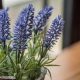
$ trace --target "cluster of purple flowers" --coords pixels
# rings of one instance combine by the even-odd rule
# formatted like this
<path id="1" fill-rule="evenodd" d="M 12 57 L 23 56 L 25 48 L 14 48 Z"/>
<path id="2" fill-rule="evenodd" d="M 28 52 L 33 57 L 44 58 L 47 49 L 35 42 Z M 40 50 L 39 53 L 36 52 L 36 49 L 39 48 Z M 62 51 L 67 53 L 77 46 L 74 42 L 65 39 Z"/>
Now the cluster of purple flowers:
<path id="1" fill-rule="evenodd" d="M 30 39 L 31 34 L 31 30 L 33 25 L 34 11 L 34 9 L 32 5 L 31 4 L 27 7 L 21 12 L 19 17 L 15 25 L 14 31 L 14 35 L 13 40 L 14 40 L 13 43 L 13 49 L 16 50 L 24 51 L 25 48 L 26 50 L 26 42 L 29 37 Z"/>
<path id="2" fill-rule="evenodd" d="M 14 30 L 13 43 L 13 49 L 16 50 L 21 50 L 21 51 L 25 50 L 27 45 L 26 44 L 27 41 L 31 36 L 33 30 L 35 34 L 35 32 L 38 33 L 39 31 L 43 31 L 44 28 L 47 22 L 47 21 L 51 15 L 53 8 L 51 7 L 46 7 L 40 11 L 36 17 L 34 17 L 34 9 L 32 4 L 29 5 L 29 6 L 22 10 L 22 11 L 19 16 L 18 20 L 16 22 Z M 62 31 L 63 30 L 64 22 L 61 16 L 58 16 L 52 23 L 51 28 L 48 30 L 44 39 L 43 42 L 44 47 L 49 48 L 53 45 L 58 38 Z M 10 25 L 9 20 L 8 14 L 7 11 L 9 10 L 1 10 L 0 13 L 0 41 L 9 39 L 10 35 L 9 26 Z"/>
<path id="3" fill-rule="evenodd" d="M 8 9 L 4 9 L 0 11 L 0 41 L 2 41 L 2 42 L 7 40 L 10 39 L 10 30 L 9 32 L 10 27 L 9 29 L 10 21 L 8 15 Z"/>
<path id="4" fill-rule="evenodd" d="M 53 43 L 54 45 L 56 41 L 59 37 L 62 32 L 64 26 L 64 22 L 61 16 L 59 15 L 58 17 L 54 19 L 50 28 L 47 32 L 44 40 L 43 44 L 46 48 L 50 48 L 52 45 Z"/>
<path id="5" fill-rule="evenodd" d="M 34 28 L 35 32 L 38 32 L 43 30 L 45 25 L 46 25 L 47 21 L 51 15 L 53 8 L 51 7 L 44 7 L 46 8 L 42 9 L 34 19 Z"/>

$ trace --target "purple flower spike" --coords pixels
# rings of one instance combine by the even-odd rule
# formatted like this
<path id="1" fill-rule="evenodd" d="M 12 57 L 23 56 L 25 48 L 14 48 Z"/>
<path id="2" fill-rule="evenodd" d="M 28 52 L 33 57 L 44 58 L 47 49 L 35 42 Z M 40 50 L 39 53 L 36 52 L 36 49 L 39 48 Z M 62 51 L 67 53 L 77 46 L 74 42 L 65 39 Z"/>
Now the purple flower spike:
<path id="1" fill-rule="evenodd" d="M 34 9 L 32 5 L 31 4 L 21 12 L 19 17 L 16 23 L 14 31 L 13 44 L 13 49 L 16 50 L 24 51 L 25 50 L 27 45 L 26 46 L 26 41 L 31 37 L 31 33 L 33 24 L 34 13 Z"/>
<path id="2" fill-rule="evenodd" d="M 64 26 L 64 22 L 61 16 L 59 16 L 55 19 L 54 20 L 52 23 L 51 27 L 47 33 L 46 35 L 43 43 L 46 48 L 50 48 L 52 45 L 53 43 L 54 45 L 56 41 L 59 37 L 62 32 Z"/>
<path id="3" fill-rule="evenodd" d="M 47 21 L 51 15 L 53 8 L 51 7 L 44 7 L 46 8 L 42 9 L 34 19 L 34 27 L 35 25 L 34 29 L 36 32 L 41 31 L 44 29 L 44 25 L 45 26 Z"/>
<path id="4" fill-rule="evenodd" d="M 8 14 L 8 9 L 4 9 L 0 11 L 0 41 L 5 41 L 9 39 L 10 39 L 10 32 L 9 29 L 10 31 L 9 25 L 10 27 L 10 23 L 9 20 L 10 22 Z"/>

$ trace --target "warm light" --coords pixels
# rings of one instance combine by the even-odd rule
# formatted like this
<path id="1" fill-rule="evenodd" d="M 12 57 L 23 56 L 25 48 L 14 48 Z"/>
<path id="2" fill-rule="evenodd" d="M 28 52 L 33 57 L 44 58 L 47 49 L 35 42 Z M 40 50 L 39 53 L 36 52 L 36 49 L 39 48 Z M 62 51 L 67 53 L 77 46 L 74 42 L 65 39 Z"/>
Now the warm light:
<path id="1" fill-rule="evenodd" d="M 30 1 L 28 2 L 33 1 L 35 0 L 2 0 L 3 2 L 3 7 L 7 7 L 16 5 L 24 3 Z"/>

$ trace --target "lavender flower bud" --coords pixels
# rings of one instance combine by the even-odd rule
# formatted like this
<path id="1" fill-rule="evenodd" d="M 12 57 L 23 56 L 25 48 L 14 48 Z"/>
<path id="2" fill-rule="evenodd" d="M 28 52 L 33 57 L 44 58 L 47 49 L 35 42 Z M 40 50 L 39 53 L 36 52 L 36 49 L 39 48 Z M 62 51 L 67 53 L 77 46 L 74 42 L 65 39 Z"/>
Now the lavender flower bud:
<path id="1" fill-rule="evenodd" d="M 10 22 L 8 14 L 8 9 L 4 9 L 0 11 L 0 41 L 5 41 L 9 39 L 10 39 L 10 31 L 8 30 L 10 30 L 9 26 L 10 24 L 9 20 Z"/>
<path id="2" fill-rule="evenodd" d="M 19 17 L 15 25 L 14 34 L 13 41 L 14 39 L 13 44 L 13 49 L 16 50 L 24 51 L 25 48 L 26 50 L 26 41 L 30 38 L 31 34 L 31 30 L 33 25 L 34 11 L 34 9 L 32 5 L 31 4 L 21 12 Z"/>
<path id="3" fill-rule="evenodd" d="M 51 15 L 53 8 L 51 7 L 44 7 L 46 8 L 42 9 L 34 19 L 34 28 L 35 32 L 42 31 L 44 29 L 44 25 L 45 26 L 47 21 Z"/>
<path id="4" fill-rule="evenodd" d="M 43 43 L 46 48 L 50 48 L 52 45 L 53 43 L 54 45 L 56 41 L 59 37 L 62 32 L 64 26 L 64 22 L 61 16 L 59 15 L 58 17 L 53 20 L 55 21 L 53 21 L 51 26 L 49 30 L 46 35 L 44 40 Z"/>

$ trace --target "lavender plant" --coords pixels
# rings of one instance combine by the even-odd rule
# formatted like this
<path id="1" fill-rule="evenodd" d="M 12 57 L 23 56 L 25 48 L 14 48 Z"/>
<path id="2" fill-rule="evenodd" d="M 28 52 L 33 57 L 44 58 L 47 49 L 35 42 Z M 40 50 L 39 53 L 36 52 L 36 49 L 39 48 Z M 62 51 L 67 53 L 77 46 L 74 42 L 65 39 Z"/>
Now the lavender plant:
<path id="1" fill-rule="evenodd" d="M 10 22 L 8 15 L 8 9 L 3 9 L 5 10 L 1 10 L 0 13 L 0 42 L 2 42 L 2 45 L 5 49 L 6 44 L 6 40 L 9 40 L 10 38 L 10 30 L 9 32 L 10 28 L 9 27 L 10 23 L 9 20 Z"/>
<path id="2" fill-rule="evenodd" d="M 10 24 L 10 20 L 8 14 L 8 8 L 6 9 L 4 9 L 0 11 L 0 68 L 1 66 L 0 70 L 0 74 L 3 75 L 7 75 L 6 69 L 5 71 L 4 68 L 5 66 L 7 70 L 7 60 L 6 59 L 8 52 L 11 52 L 8 50 L 9 46 L 7 45 L 7 41 L 9 41 L 11 37 L 10 32 L 10 26 L 9 28 Z"/>
<path id="3" fill-rule="evenodd" d="M 51 7 L 44 7 L 46 8 L 42 9 L 34 19 L 34 29 L 35 33 L 39 32 L 43 30 L 45 25 L 46 25 L 47 21 L 51 15 L 53 8 Z"/>
<path id="4" fill-rule="evenodd" d="M 47 21 L 51 15 L 53 8 L 51 7 L 46 7 L 41 10 L 40 11 L 37 16 L 34 16 L 34 8 L 32 4 L 29 4 L 29 6 L 23 9 L 20 14 L 15 24 L 14 31 L 12 37 L 12 39 L 10 39 L 10 34 L 11 36 L 9 29 L 9 24 L 10 26 L 9 19 L 7 11 L 9 10 L 4 10 L 6 9 L 0 11 L 0 45 L 0 53 L 1 55 L 3 50 L 4 51 L 5 49 L 5 53 L 8 53 L 3 58 L 0 63 L 0 76 L 4 76 L 2 75 L 9 76 L 14 76 L 16 80 L 40 80 L 40 77 L 42 73 L 42 68 L 43 68 L 50 72 L 46 67 L 47 66 L 59 66 L 50 63 L 56 59 L 50 59 L 48 52 L 55 43 L 61 34 L 63 29 L 64 23 L 64 22 L 61 16 L 60 15 L 52 21 L 51 27 L 50 28 L 46 33 L 45 37 L 44 35 L 43 37 L 44 33 L 45 35 L 44 30 L 46 26 Z M 9 44 L 7 44 L 7 39 L 9 42 Z M 45 74 L 43 72 L 44 76 L 41 78 L 44 78 Z M 9 46 L 12 45 L 12 47 Z"/>
<path id="5" fill-rule="evenodd" d="M 54 45 L 56 41 L 59 37 L 63 30 L 64 24 L 64 22 L 61 16 L 59 15 L 58 17 L 54 19 L 50 28 L 47 32 L 45 37 L 43 45 L 45 45 L 43 46 L 49 49 L 52 48 L 50 47 Z"/>
<path id="6" fill-rule="evenodd" d="M 34 9 L 32 5 L 29 5 L 27 9 L 26 7 L 20 14 L 19 18 L 16 23 L 15 25 L 14 34 L 13 41 L 14 39 L 13 44 L 13 49 L 15 50 L 19 50 L 20 52 L 25 50 L 27 45 L 26 44 L 27 39 L 29 39 L 32 33 L 31 31 L 32 29 L 33 23 L 34 13 Z"/>

